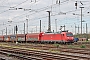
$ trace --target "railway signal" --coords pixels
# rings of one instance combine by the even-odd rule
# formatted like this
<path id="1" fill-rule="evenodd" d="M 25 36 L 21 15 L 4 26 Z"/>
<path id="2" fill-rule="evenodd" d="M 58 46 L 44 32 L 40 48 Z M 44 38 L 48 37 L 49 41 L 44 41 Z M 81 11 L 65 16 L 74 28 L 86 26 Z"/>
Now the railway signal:
<path id="1" fill-rule="evenodd" d="M 18 28 L 16 24 L 16 33 L 18 30 Z"/>
<path id="2" fill-rule="evenodd" d="M 16 24 L 16 44 L 19 42 L 17 42 L 18 40 L 17 37 L 18 39 L 17 34 L 18 28 Z"/>
<path id="3" fill-rule="evenodd" d="M 77 0 L 75 4 L 76 8 L 77 10 Z"/>

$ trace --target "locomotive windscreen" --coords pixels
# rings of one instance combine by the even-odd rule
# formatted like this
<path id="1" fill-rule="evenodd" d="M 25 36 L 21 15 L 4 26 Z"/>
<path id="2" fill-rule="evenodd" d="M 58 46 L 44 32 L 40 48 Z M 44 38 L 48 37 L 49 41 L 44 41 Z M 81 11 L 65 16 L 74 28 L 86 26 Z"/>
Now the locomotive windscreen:
<path id="1" fill-rule="evenodd" d="M 67 36 L 73 36 L 73 34 L 71 33 L 66 33 Z"/>

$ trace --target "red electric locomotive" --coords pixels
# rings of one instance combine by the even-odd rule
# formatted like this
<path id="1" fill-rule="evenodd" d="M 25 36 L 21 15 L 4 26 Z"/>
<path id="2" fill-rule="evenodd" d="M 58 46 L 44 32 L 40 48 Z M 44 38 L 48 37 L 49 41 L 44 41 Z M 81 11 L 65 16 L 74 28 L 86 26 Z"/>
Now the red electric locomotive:
<path id="1" fill-rule="evenodd" d="M 61 42 L 65 43 L 70 42 L 70 43 L 74 42 L 74 38 L 72 33 L 71 32 L 61 31 L 63 32 L 53 33 L 42 33 L 44 32 L 39 33 L 35 33 L 27 34 L 26 37 L 26 41 L 37 42 L 46 42 L 51 43 L 49 42 L 57 43 L 61 43 Z"/>

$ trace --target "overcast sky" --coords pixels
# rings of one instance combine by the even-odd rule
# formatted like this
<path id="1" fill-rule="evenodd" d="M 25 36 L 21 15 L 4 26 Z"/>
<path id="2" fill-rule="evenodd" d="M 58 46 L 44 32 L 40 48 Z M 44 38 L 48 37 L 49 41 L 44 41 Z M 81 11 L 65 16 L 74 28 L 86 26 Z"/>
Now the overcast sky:
<path id="1" fill-rule="evenodd" d="M 54 31 L 52 30 L 56 31 L 56 25 L 57 23 L 57 31 L 59 31 L 60 27 L 60 26 L 64 26 L 65 24 L 66 28 L 65 29 L 70 31 L 74 33 L 75 35 L 75 24 L 78 28 L 78 26 L 80 27 L 79 29 L 79 33 L 82 33 L 80 32 L 81 30 L 81 8 L 79 7 L 85 7 L 83 8 L 82 9 L 82 20 L 86 21 L 84 22 L 82 22 L 82 26 L 83 28 L 82 32 L 85 33 L 86 29 L 85 31 L 86 27 L 86 22 L 88 26 L 88 33 L 90 33 L 90 16 L 89 18 L 90 14 L 90 0 L 60 0 L 60 2 L 59 4 L 59 0 L 0 0 L 0 29 L 1 27 L 0 31 L 0 35 L 2 35 L 2 31 L 3 29 L 3 34 L 5 34 L 6 30 L 6 28 L 7 26 L 8 34 L 13 34 L 14 26 L 16 26 L 17 24 L 18 28 L 18 33 L 23 33 L 24 27 L 24 22 L 26 26 L 25 29 L 26 27 L 26 33 L 27 31 L 27 20 L 25 19 L 28 19 L 28 31 L 29 33 L 34 32 L 39 32 L 40 28 L 39 30 L 40 21 L 41 19 L 42 25 L 42 31 L 45 31 L 43 32 L 47 31 L 48 27 L 48 12 L 46 11 L 50 11 L 51 13 L 51 30 Z M 78 33 L 78 29 L 77 27 L 76 29 L 76 33 Z M 77 1 L 77 10 L 75 4 Z M 21 8 L 23 9 L 18 9 Z M 56 19 L 56 23 L 55 22 Z M 10 22 L 11 21 L 13 22 Z"/>

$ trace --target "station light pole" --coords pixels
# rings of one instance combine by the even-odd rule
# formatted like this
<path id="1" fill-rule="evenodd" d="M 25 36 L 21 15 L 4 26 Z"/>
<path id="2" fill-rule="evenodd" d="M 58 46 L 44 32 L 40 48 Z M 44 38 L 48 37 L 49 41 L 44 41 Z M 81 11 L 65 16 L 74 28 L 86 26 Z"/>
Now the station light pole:
<path id="1" fill-rule="evenodd" d="M 87 27 L 87 22 L 86 25 L 86 34 L 88 34 Z"/>
<path id="2" fill-rule="evenodd" d="M 2 34 L 3 36 L 3 30 L 1 30 Z"/>
<path id="3" fill-rule="evenodd" d="M 74 22 L 75 26 L 75 36 L 77 32 L 76 31 L 77 27 L 78 28 Z"/>
<path id="4" fill-rule="evenodd" d="M 28 33 L 28 19 L 26 19 L 27 23 L 27 35 Z"/>
<path id="5" fill-rule="evenodd" d="M 41 31 L 41 19 L 40 21 L 40 33 Z"/>
<path id="6" fill-rule="evenodd" d="M 56 31 L 57 33 L 57 19 L 55 19 Z"/>
<path id="7" fill-rule="evenodd" d="M 78 35 L 79 33 L 79 28 L 80 28 L 78 24 Z"/>
<path id="8" fill-rule="evenodd" d="M 88 31 L 87 22 L 86 24 L 86 34 L 87 38 L 86 36 L 88 42 Z"/>
<path id="9" fill-rule="evenodd" d="M 24 35 L 25 33 L 25 22 L 24 24 Z"/>
<path id="10" fill-rule="evenodd" d="M 18 42 L 17 43 L 18 40 L 17 34 L 18 28 L 16 24 L 16 26 L 16 45 Z"/>
<path id="11" fill-rule="evenodd" d="M 64 24 L 63 28 L 64 26 L 64 30 L 65 32 L 65 27 L 66 27 Z"/>
<path id="12" fill-rule="evenodd" d="M 85 7 L 80 7 L 81 9 L 81 36 L 82 34 L 82 8 L 83 8 Z"/>
<path id="13" fill-rule="evenodd" d="M 7 34 L 7 26 L 6 28 L 6 36 Z"/>
<path id="14" fill-rule="evenodd" d="M 49 18 L 48 25 L 48 32 L 51 32 L 51 26 L 50 15 L 50 11 L 46 11 L 49 13 L 49 17 L 48 20 Z"/>

